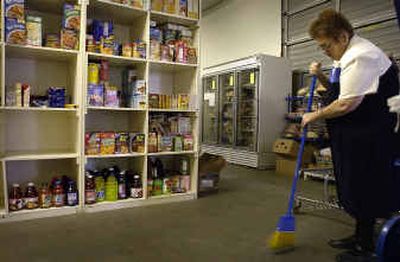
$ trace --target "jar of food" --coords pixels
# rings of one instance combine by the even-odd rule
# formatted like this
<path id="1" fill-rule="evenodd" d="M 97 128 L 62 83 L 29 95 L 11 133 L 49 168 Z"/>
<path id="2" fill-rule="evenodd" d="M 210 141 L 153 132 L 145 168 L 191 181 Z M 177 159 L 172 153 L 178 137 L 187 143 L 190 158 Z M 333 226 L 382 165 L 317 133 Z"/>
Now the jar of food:
<path id="1" fill-rule="evenodd" d="M 24 200 L 25 202 L 25 207 L 28 209 L 34 209 L 39 207 L 39 202 L 38 193 L 33 182 L 29 182 L 31 183 L 28 183 L 28 187 L 27 187 Z"/>
<path id="2" fill-rule="evenodd" d="M 88 204 L 92 204 L 96 203 L 96 188 L 95 183 L 94 176 L 87 172 L 85 176 L 85 203 Z"/>
<path id="3" fill-rule="evenodd" d="M 10 211 L 17 211 L 23 209 L 24 205 L 23 204 L 24 202 L 22 196 L 22 192 L 19 184 L 13 184 L 12 187 L 11 191 L 10 189 L 9 200 L 9 207 Z"/>
<path id="4" fill-rule="evenodd" d="M 42 185 L 39 192 L 39 204 L 40 208 L 50 208 L 52 204 L 52 195 L 49 189 L 48 184 L 42 184 Z"/>
<path id="5" fill-rule="evenodd" d="M 52 205 L 55 207 L 60 207 L 64 206 L 65 202 L 65 196 L 64 191 L 62 186 L 62 182 L 60 180 L 56 180 L 55 183 L 53 190 L 52 199 Z"/>
<path id="6" fill-rule="evenodd" d="M 143 196 L 143 190 L 141 176 L 139 174 L 135 174 L 133 178 L 133 180 L 131 188 L 131 197 L 134 198 L 142 198 Z"/>

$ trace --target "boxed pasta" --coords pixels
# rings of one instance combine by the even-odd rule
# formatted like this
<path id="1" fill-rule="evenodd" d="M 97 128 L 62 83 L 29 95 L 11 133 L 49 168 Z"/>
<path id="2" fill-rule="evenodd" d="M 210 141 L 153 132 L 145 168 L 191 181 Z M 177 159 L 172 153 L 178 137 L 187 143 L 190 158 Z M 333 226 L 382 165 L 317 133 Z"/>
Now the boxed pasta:
<path id="1" fill-rule="evenodd" d="M 102 132 L 100 136 L 101 138 L 100 150 L 100 154 L 103 155 L 114 154 L 115 152 L 115 133 L 113 132 Z"/>
<path id="2" fill-rule="evenodd" d="M 78 35 L 76 32 L 76 31 L 68 29 L 62 29 L 61 34 L 61 48 L 65 49 L 76 50 L 78 49 Z"/>
<path id="3" fill-rule="evenodd" d="M 199 0 L 188 0 L 188 17 L 195 19 L 198 19 L 199 17 Z"/>
<path id="4" fill-rule="evenodd" d="M 128 154 L 129 152 L 129 133 L 124 132 L 120 132 L 115 134 L 115 153 L 118 154 Z"/>
<path id="5" fill-rule="evenodd" d="M 5 30 L 6 36 L 6 42 L 12 44 L 26 45 L 26 31 L 25 22 L 23 21 L 18 20 L 14 18 L 5 18 L 6 26 Z"/>
<path id="6" fill-rule="evenodd" d="M 65 3 L 64 5 L 63 14 L 63 28 L 66 29 L 74 30 L 78 32 L 79 32 L 80 28 L 80 6 L 78 5 L 74 5 Z"/>
<path id="7" fill-rule="evenodd" d="M 42 18 L 40 17 L 31 16 L 27 16 L 26 21 L 27 41 L 28 46 L 29 45 L 36 46 L 42 46 Z"/>
<path id="8" fill-rule="evenodd" d="M 87 132 L 85 135 L 85 154 L 88 155 L 96 155 L 100 153 L 100 148 L 101 138 L 100 133 L 94 132 Z"/>
<path id="9" fill-rule="evenodd" d="M 14 18 L 23 21 L 25 16 L 24 11 L 24 0 L 6 0 L 5 3 L 5 16 L 8 18 Z"/>

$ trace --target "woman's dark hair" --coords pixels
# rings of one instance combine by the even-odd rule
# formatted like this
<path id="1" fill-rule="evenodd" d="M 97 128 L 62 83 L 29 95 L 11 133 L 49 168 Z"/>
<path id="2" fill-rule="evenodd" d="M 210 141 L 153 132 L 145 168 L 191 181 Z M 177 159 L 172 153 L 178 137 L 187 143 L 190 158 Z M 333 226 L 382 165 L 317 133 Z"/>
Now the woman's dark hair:
<path id="1" fill-rule="evenodd" d="M 317 18 L 312 22 L 309 28 L 309 35 L 314 39 L 320 37 L 325 37 L 333 39 L 338 40 L 341 33 L 346 32 L 353 36 L 354 34 L 353 28 L 348 20 L 340 13 L 335 10 L 330 8 L 325 10 L 321 12 Z"/>

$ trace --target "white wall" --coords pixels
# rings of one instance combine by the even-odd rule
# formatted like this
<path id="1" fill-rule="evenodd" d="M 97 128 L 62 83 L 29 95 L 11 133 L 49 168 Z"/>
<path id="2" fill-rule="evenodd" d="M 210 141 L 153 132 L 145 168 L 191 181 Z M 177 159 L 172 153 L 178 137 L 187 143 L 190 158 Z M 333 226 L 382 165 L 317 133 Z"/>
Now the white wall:
<path id="1" fill-rule="evenodd" d="M 202 68 L 209 66 L 259 53 L 263 53 L 278 56 L 280 56 L 281 48 L 281 0 L 225 0 L 219 5 L 202 13 L 201 28 L 201 60 Z"/>

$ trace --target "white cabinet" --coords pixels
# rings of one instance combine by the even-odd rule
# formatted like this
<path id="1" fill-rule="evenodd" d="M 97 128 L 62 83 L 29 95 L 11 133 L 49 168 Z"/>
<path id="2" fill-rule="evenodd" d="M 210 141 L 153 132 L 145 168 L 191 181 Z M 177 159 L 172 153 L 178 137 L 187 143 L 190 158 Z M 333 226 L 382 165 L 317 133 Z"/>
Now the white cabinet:
<path id="1" fill-rule="evenodd" d="M 40 46 L 30 46 L 7 43 L 5 37 L 5 12 L 1 11 L 0 82 L 1 87 L 0 122 L 0 216 L 7 220 L 17 220 L 71 214 L 81 210 L 89 212 L 144 205 L 193 199 L 197 197 L 197 180 L 199 132 L 198 85 L 198 64 L 181 63 L 169 61 L 150 60 L 150 25 L 152 20 L 160 24 L 170 22 L 185 26 L 193 33 L 193 46 L 199 50 L 199 31 L 198 20 L 173 14 L 168 14 L 149 10 L 147 0 L 142 8 L 125 5 L 106 0 L 80 0 L 71 2 L 79 4 L 80 20 L 79 42 L 77 50 Z M 24 191 L 28 182 L 34 182 L 38 189 L 41 183 L 49 183 L 53 177 L 65 175 L 76 181 L 79 194 L 79 202 L 77 206 L 41 209 L 10 211 L 8 207 L 8 197 L 13 184 L 20 184 Z M 93 204 L 89 205 L 85 203 L 85 171 L 90 170 L 107 168 L 116 165 L 121 169 L 128 169 L 141 176 L 144 193 L 143 197 L 138 199 L 128 198 L 123 200 Z M 160 146 L 156 152 L 149 152 L 148 145 L 149 127 L 154 116 L 168 115 L 173 118 L 186 117 L 190 119 L 192 136 L 194 144 L 190 150 L 166 150 Z M 168 169 L 174 168 L 183 157 L 189 159 L 190 187 L 186 192 L 151 195 L 148 180 L 150 158 L 159 158 Z M 90 32 L 90 26 L 94 20 L 112 22 L 115 41 L 123 45 L 140 40 L 146 48 L 142 56 L 125 57 L 114 52 L 106 54 L 91 49 L 87 50 L 87 36 Z M 145 143 L 141 152 L 118 152 L 90 154 L 85 150 L 86 134 L 96 132 L 126 132 L 144 134 Z M 60 33 L 63 19 L 63 7 L 65 0 L 25 0 L 25 14 L 42 17 L 42 36 L 50 33 Z M 119 105 L 91 104 L 89 86 L 92 79 L 88 67 L 90 63 L 100 64 L 106 60 L 109 76 L 108 83 L 116 88 L 120 101 Z M 65 107 L 54 107 L 24 106 L 15 100 L 20 94 L 15 92 L 16 83 L 28 83 L 30 87 L 30 98 L 48 98 L 49 87 L 62 88 L 65 95 Z M 144 80 L 145 88 L 140 106 L 133 106 L 123 99 L 127 70 L 135 70 L 137 79 Z M 190 98 L 185 107 L 176 107 L 163 105 L 159 107 L 150 107 L 149 94 L 164 96 Z M 1 10 L 5 10 L 5 0 Z"/>

